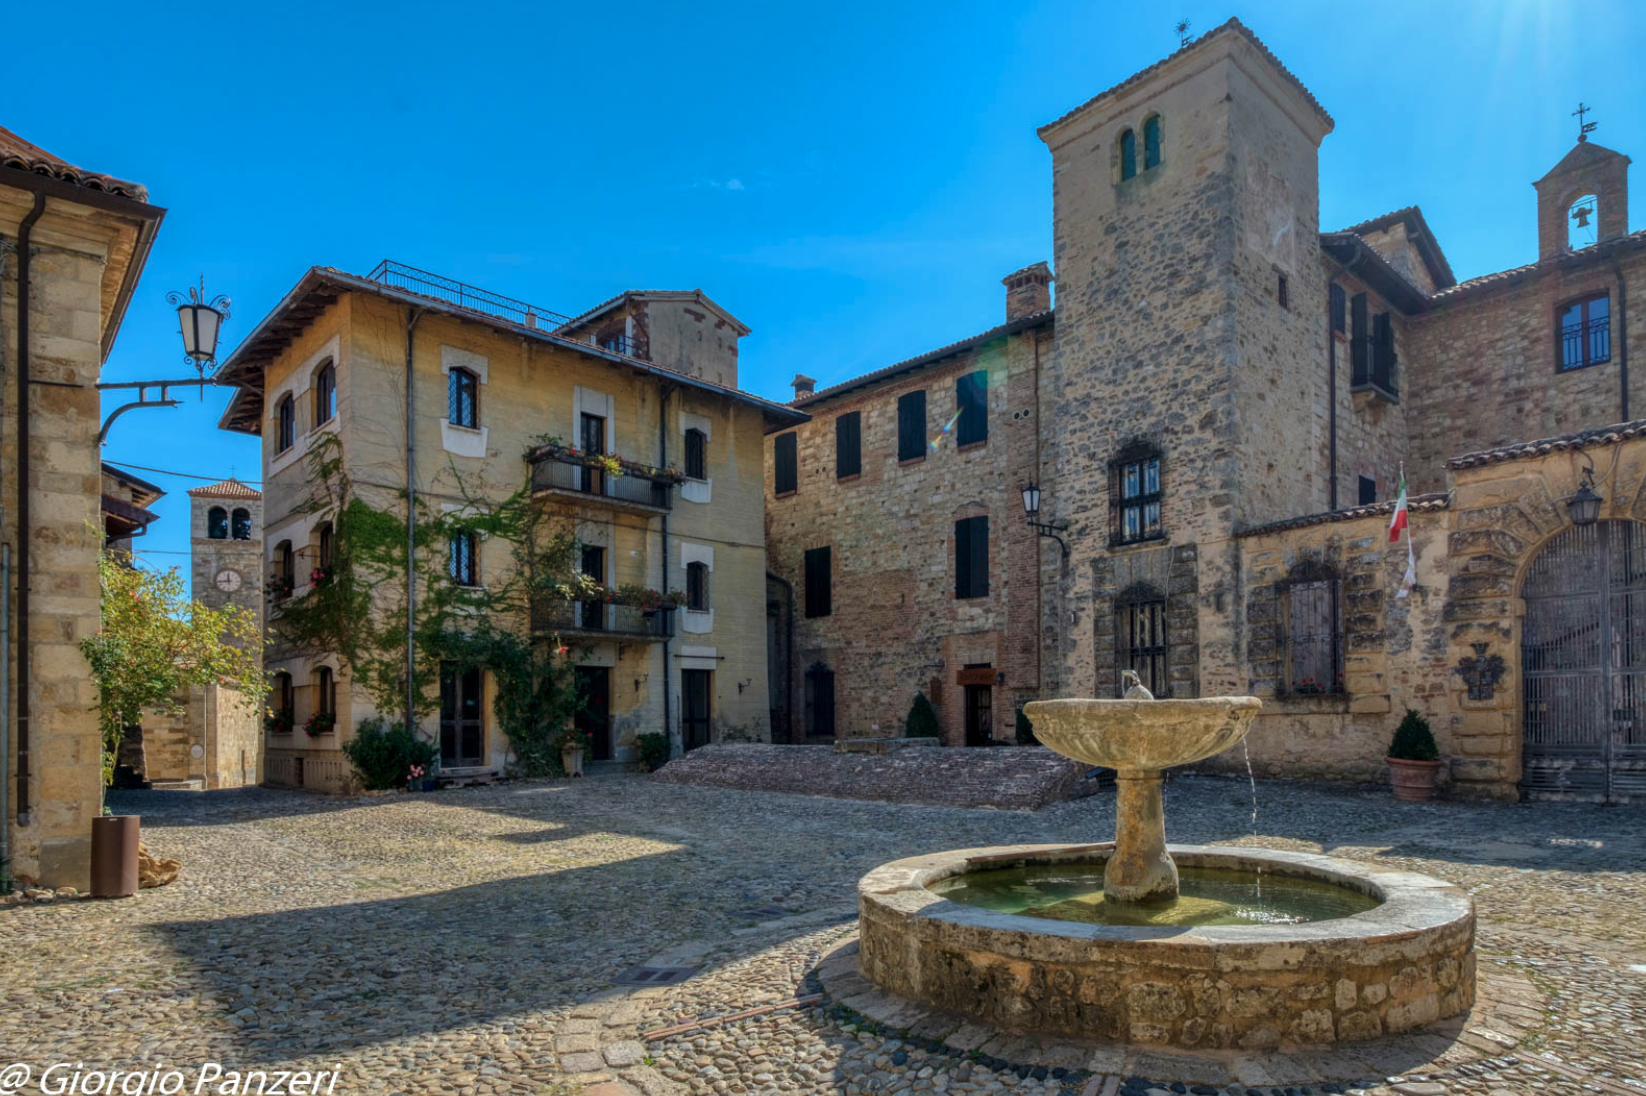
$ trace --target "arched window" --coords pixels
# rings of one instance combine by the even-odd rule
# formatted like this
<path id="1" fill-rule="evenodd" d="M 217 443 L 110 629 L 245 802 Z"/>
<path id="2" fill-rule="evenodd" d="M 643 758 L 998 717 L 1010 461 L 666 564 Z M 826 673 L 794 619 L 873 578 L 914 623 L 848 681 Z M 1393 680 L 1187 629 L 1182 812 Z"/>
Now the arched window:
<path id="1" fill-rule="evenodd" d="M 251 518 L 248 508 L 235 508 L 232 514 L 231 537 L 236 540 L 251 540 Z"/>
<path id="2" fill-rule="evenodd" d="M 314 420 L 316 425 L 326 423 L 334 417 L 336 410 L 336 387 L 335 368 L 331 362 L 327 362 L 316 374 L 314 386 L 315 415 Z"/>
<path id="3" fill-rule="evenodd" d="M 310 576 L 311 583 L 318 585 L 328 581 L 332 576 L 334 560 L 334 536 L 332 523 L 328 521 L 318 527 L 316 539 L 316 565 Z"/>
<path id="4" fill-rule="evenodd" d="M 1146 119 L 1143 127 L 1144 139 L 1144 170 L 1158 166 L 1161 160 L 1162 125 L 1160 116 L 1156 115 Z"/>
<path id="5" fill-rule="evenodd" d="M 1136 138 L 1134 131 L 1126 128 L 1122 133 L 1119 140 L 1120 156 L 1120 177 L 1123 181 L 1134 177 L 1137 173 Z"/>
<path id="6" fill-rule="evenodd" d="M 687 593 L 686 608 L 693 610 L 709 610 L 709 568 L 704 562 L 694 561 L 687 565 Z"/>
<path id="7" fill-rule="evenodd" d="M 1568 249 L 1577 250 L 1593 245 L 1598 239 L 1598 197 L 1592 193 L 1580 197 L 1568 207 Z"/>
<path id="8" fill-rule="evenodd" d="M 336 716 L 336 696 L 334 675 L 331 668 L 322 666 L 314 670 L 312 675 L 313 687 L 315 691 L 314 704 L 314 713 Z"/>
<path id="9" fill-rule="evenodd" d="M 292 593 L 295 579 L 293 547 L 288 539 L 281 542 L 276 546 L 274 554 L 274 573 L 271 593 L 276 600 L 282 600 Z"/>
<path id="10" fill-rule="evenodd" d="M 455 426 L 478 429 L 478 375 L 466 369 L 454 368 L 449 371 L 449 422 Z"/>
<path id="11" fill-rule="evenodd" d="M 216 540 L 229 539 L 229 524 L 227 511 L 222 507 L 215 506 L 208 509 L 207 520 L 207 538 Z"/>
<path id="12" fill-rule="evenodd" d="M 1158 698 L 1168 696 L 1170 691 L 1167 674 L 1168 646 L 1166 623 L 1166 597 L 1159 589 L 1147 583 L 1138 582 L 1127 587 L 1115 601 L 1116 696 L 1123 696 L 1126 686 L 1120 675 L 1125 670 L 1135 670 L 1143 684 Z"/>
<path id="13" fill-rule="evenodd" d="M 835 703 L 835 673 L 822 662 L 813 664 L 805 673 L 804 694 L 804 726 L 807 737 L 832 737 L 836 734 Z"/>
<path id="14" fill-rule="evenodd" d="M 288 394 L 281 398 L 277 406 L 277 429 L 276 452 L 283 453 L 295 444 L 295 432 L 296 428 L 294 399 Z"/>
<path id="15" fill-rule="evenodd" d="M 700 480 L 706 478 L 706 450 L 707 438 L 703 431 L 693 428 L 685 431 L 685 465 L 684 472 L 687 477 Z"/>
<path id="16" fill-rule="evenodd" d="M 1119 545 L 1163 537 L 1161 472 L 1163 460 L 1158 449 L 1148 442 L 1138 441 L 1126 446 L 1111 463 L 1111 507 L 1112 519 L 1111 544 Z"/>
<path id="17" fill-rule="evenodd" d="M 295 690 L 293 677 L 289 672 L 281 671 L 275 674 L 272 691 L 274 715 L 270 728 L 273 733 L 288 733 L 293 730 L 295 710 Z"/>
<path id="18" fill-rule="evenodd" d="M 449 543 L 448 572 L 449 576 L 457 585 L 470 587 L 479 585 L 478 568 L 478 537 L 474 531 L 460 531 L 453 535 Z"/>
<path id="19" fill-rule="evenodd" d="M 1283 670 L 1287 692 L 1300 695 L 1344 692 L 1341 579 L 1334 567 L 1315 561 L 1303 561 L 1292 568 L 1283 584 L 1284 657 Z"/>

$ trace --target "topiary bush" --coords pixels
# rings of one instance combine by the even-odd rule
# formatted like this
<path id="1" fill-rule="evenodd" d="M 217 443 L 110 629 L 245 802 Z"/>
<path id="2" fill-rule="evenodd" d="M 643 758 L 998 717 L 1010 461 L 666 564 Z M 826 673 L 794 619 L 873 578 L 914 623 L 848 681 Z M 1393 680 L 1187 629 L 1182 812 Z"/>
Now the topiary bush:
<path id="1" fill-rule="evenodd" d="M 382 790 L 405 786 L 413 766 L 422 766 L 426 773 L 432 774 L 438 762 L 439 752 L 435 744 L 406 729 L 403 723 L 388 724 L 379 716 L 361 721 L 352 740 L 343 744 L 342 749 L 365 789 Z"/>
<path id="2" fill-rule="evenodd" d="M 937 714 L 929 699 L 922 693 L 917 693 L 905 722 L 905 736 L 910 738 L 919 737 L 941 737 L 941 730 Z"/>
<path id="3" fill-rule="evenodd" d="M 658 732 L 638 734 L 636 742 L 641 762 L 647 771 L 656 772 L 670 760 L 671 748 L 668 735 Z"/>
<path id="4" fill-rule="evenodd" d="M 1404 717 L 1394 733 L 1388 755 L 1391 759 L 1415 761 L 1434 761 L 1439 759 L 1440 754 L 1428 720 L 1415 709 L 1408 708 Z"/>
<path id="5" fill-rule="evenodd" d="M 1020 745 L 1027 746 L 1040 745 L 1034 734 L 1032 724 L 1021 707 L 1016 712 L 1015 734 L 1016 742 Z"/>

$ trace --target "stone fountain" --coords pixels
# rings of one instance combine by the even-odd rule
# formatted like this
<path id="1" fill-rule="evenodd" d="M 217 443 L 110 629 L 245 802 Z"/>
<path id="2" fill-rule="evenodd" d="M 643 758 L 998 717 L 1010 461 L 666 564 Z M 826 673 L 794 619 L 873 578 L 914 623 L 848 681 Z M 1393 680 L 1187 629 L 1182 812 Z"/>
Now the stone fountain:
<path id="1" fill-rule="evenodd" d="M 884 864 L 859 882 L 860 972 L 887 992 L 1013 1031 L 1203 1049 L 1258 1049 L 1365 1039 L 1408 1031 L 1469 1009 L 1475 994 L 1474 907 L 1466 893 L 1438 879 L 1320 855 L 1244 848 L 1166 845 L 1161 782 L 1164 770 L 1210 757 L 1243 741 L 1263 703 L 1253 696 L 1158 701 L 1136 684 L 1121 700 L 1071 699 L 1030 703 L 1024 709 L 1040 741 L 1061 755 L 1116 771 L 1116 831 L 1113 843 L 1073 846 L 1024 845 L 943 852 Z"/>

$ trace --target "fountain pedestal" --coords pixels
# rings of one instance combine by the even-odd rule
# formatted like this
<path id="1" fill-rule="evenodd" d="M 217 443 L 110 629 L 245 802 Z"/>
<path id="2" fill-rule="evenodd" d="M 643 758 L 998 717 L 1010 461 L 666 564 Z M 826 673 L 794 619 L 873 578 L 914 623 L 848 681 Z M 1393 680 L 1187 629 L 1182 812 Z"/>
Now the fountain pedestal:
<path id="1" fill-rule="evenodd" d="M 1104 876 L 1104 894 L 1107 899 L 1128 902 L 1166 901 L 1176 898 L 1179 892 L 1179 878 L 1177 868 L 1166 847 L 1163 816 L 1162 773 L 1158 770 L 1119 770 L 1116 776 L 1116 825 L 1115 848 L 1106 865 Z"/>

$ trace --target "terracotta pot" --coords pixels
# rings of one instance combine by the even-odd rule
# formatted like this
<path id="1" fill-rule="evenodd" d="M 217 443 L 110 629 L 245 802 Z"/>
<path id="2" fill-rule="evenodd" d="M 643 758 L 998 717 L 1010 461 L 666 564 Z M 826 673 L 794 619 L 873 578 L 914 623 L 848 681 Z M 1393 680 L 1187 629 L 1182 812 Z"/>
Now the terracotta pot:
<path id="1" fill-rule="evenodd" d="M 583 776 L 582 766 L 584 750 L 580 748 L 562 750 L 563 766 L 568 777 L 579 777 Z"/>
<path id="2" fill-rule="evenodd" d="M 1429 801 L 1433 795 L 1436 774 L 1442 764 L 1440 760 L 1424 761 L 1386 758 L 1390 772 L 1390 781 L 1395 797 L 1403 801 L 1422 802 Z"/>
<path id="3" fill-rule="evenodd" d="M 140 817 L 134 816 L 103 816 L 92 819 L 90 882 L 90 895 L 99 898 L 125 897 L 135 895 L 139 888 L 139 859 Z"/>

